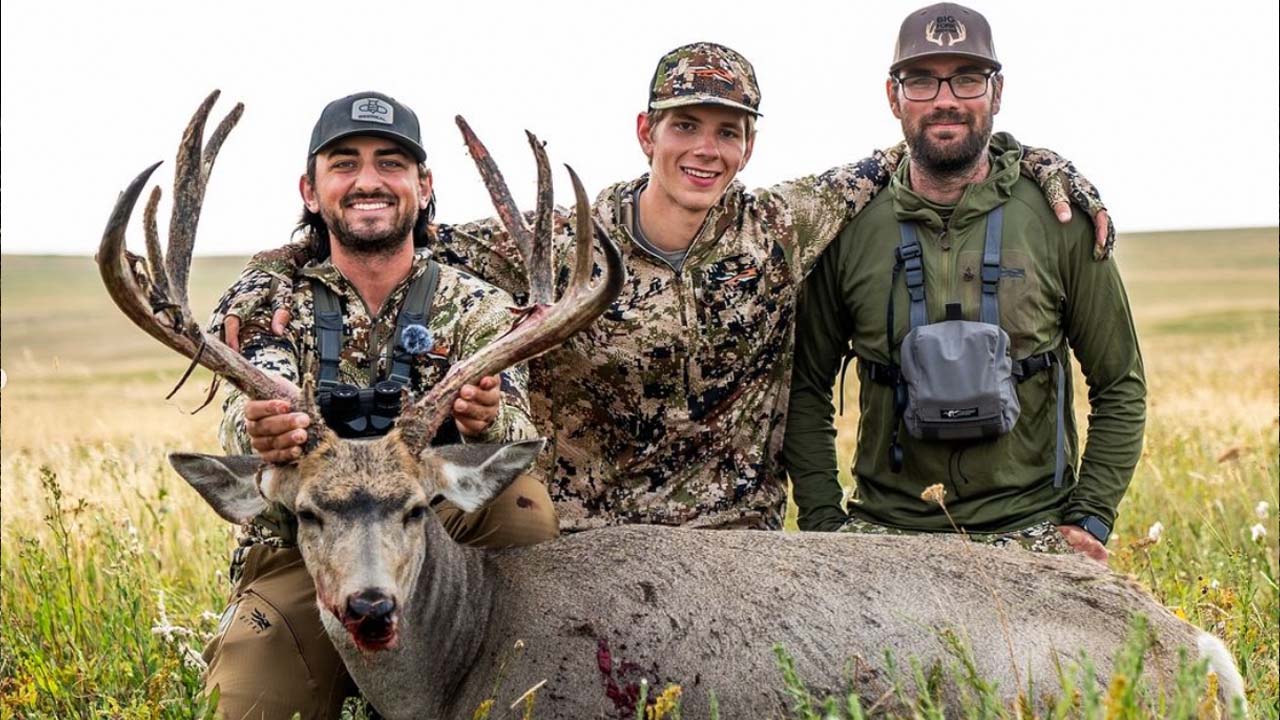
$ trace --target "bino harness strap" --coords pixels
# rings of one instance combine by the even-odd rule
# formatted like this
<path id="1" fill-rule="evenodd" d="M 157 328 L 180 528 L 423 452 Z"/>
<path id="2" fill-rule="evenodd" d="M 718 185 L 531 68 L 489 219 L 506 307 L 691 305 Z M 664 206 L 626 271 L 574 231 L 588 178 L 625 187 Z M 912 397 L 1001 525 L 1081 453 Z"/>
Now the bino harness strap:
<path id="1" fill-rule="evenodd" d="M 893 357 L 894 312 L 893 289 L 900 274 L 904 276 L 909 302 L 908 332 L 929 324 L 925 299 L 923 255 L 915 224 L 900 222 L 900 243 L 895 252 L 895 263 L 886 314 L 887 356 Z M 999 327 L 998 287 L 1001 273 L 1003 206 L 998 206 L 988 213 L 981 269 L 981 294 L 979 319 L 983 323 Z M 1062 487 L 1065 464 L 1065 397 L 1065 376 L 1062 364 L 1051 350 L 1040 354 L 1012 361 L 1011 374 L 1019 384 L 1052 366 L 1056 371 L 1056 422 L 1054 488 Z M 860 366 L 864 368 L 869 379 L 894 390 L 896 420 L 891 440 L 890 461 L 891 471 L 900 472 L 904 461 L 899 435 L 910 398 L 901 366 L 893 363 L 887 365 L 859 358 Z M 957 304 L 947 304 L 947 321 L 961 321 L 961 307 Z M 851 349 L 845 356 L 845 367 L 853 355 Z"/>
<path id="2" fill-rule="evenodd" d="M 311 283 L 315 305 L 315 327 L 319 366 L 317 392 L 318 403 L 329 421 L 332 412 L 335 428 L 344 438 L 377 435 L 388 430 L 399 411 L 399 391 L 410 383 L 414 357 L 404 347 L 403 339 L 406 328 L 416 324 L 426 327 L 430 319 L 432 302 L 439 279 L 439 265 L 429 259 L 426 269 L 410 285 L 398 316 L 394 333 L 384 348 L 375 349 L 381 353 L 389 353 L 390 364 L 387 379 L 373 384 L 370 388 L 360 389 L 343 383 L 339 378 L 340 355 L 343 339 L 343 316 L 339 297 L 324 283 L 317 281 Z M 354 434 L 343 435 L 343 430 Z"/>

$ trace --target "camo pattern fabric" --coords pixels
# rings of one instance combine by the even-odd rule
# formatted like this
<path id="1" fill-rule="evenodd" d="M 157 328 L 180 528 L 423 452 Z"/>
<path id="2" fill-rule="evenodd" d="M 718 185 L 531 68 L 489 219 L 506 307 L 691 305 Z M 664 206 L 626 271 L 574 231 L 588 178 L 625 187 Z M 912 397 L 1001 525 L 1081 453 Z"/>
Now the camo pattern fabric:
<path id="1" fill-rule="evenodd" d="M 707 216 L 679 270 L 637 245 L 631 233 L 636 191 L 648 182 L 648 176 L 614 185 L 602 192 L 592 208 L 597 223 L 622 249 L 627 276 L 621 295 L 599 319 L 560 348 L 531 363 L 531 401 L 540 430 L 553 441 L 543 466 L 564 532 L 631 522 L 706 527 L 780 528 L 786 486 L 779 459 L 789 380 L 796 296 L 800 281 L 834 233 L 873 198 L 897 163 L 879 152 L 867 160 L 752 193 L 736 182 Z M 512 241 L 495 220 L 438 228 L 435 256 L 444 263 L 467 269 L 518 295 L 527 293 L 526 271 Z M 556 210 L 553 242 L 561 292 L 567 280 L 573 240 L 572 212 Z"/>
<path id="2" fill-rule="evenodd" d="M 1080 173 L 1071 162 L 1050 150 L 1042 148 L 1024 148 L 1022 163 L 1022 174 L 1032 178 L 1040 185 L 1049 203 L 1070 202 L 1087 211 L 1089 220 L 1093 222 L 1097 213 L 1106 209 L 1095 186 Z M 1112 257 L 1115 241 L 1115 227 L 1108 215 L 1106 241 L 1102 248 L 1094 247 L 1094 260 L 1104 260 Z"/>
<path id="3" fill-rule="evenodd" d="M 388 376 L 396 321 L 410 285 L 428 266 L 427 257 L 415 256 L 413 272 L 389 295 L 378 315 L 371 315 L 357 292 L 328 260 L 308 265 L 299 272 L 304 280 L 294 286 L 289 308 L 293 317 L 284 337 L 271 334 L 269 305 L 246 317 L 241 333 L 242 352 L 253 364 L 299 385 L 304 375 L 316 381 L 319 363 L 315 332 L 315 310 L 311 283 L 323 283 L 337 295 L 343 308 L 343 335 L 339 363 L 339 381 L 365 387 Z M 410 390 L 418 396 L 440 381 L 453 363 L 466 358 L 507 331 L 512 323 L 509 295 L 458 270 L 441 266 L 428 329 L 432 340 L 426 350 L 416 356 L 411 371 Z M 496 420 L 477 442 L 495 442 L 529 438 L 535 434 L 527 404 L 527 370 L 519 366 L 502 373 L 502 404 Z M 220 431 L 220 443 L 229 454 L 248 454 L 252 451 L 243 416 L 245 397 L 234 389 L 226 400 Z"/>
<path id="4" fill-rule="evenodd" d="M 986 534 L 966 533 L 965 536 L 971 541 L 996 547 L 1019 547 L 1034 552 L 1052 554 L 1068 554 L 1073 551 L 1066 539 L 1052 522 L 1043 522 L 1021 530 L 1003 533 L 990 533 Z M 904 530 L 876 524 L 851 516 L 837 532 L 880 535 L 908 535 L 921 534 L 908 530 Z"/>
<path id="5" fill-rule="evenodd" d="M 761 95 L 753 66 L 739 53 L 722 45 L 706 42 L 698 42 L 672 50 L 661 58 L 655 71 L 651 87 L 649 109 L 654 110 L 709 103 L 737 107 L 758 115 Z"/>
<path id="6" fill-rule="evenodd" d="M 561 347 L 531 362 L 530 404 L 539 433 L 552 441 L 539 461 L 565 532 L 616 524 L 649 523 L 703 527 L 780 527 L 786 484 L 780 456 L 789 387 L 796 295 L 800 283 L 840 228 L 885 186 L 905 148 L 903 144 L 855 163 L 751 193 L 735 181 L 705 219 L 679 272 L 635 244 L 630 234 L 633 193 L 648 177 L 618 184 L 603 191 L 592 208 L 597 223 L 620 245 L 628 275 L 622 293 L 601 318 Z M 514 242 L 494 219 L 437 229 L 432 251 L 439 262 L 465 270 L 521 298 L 528 296 L 527 273 Z M 271 306 L 304 248 L 298 243 L 257 256 L 221 306 L 259 309 Z M 558 207 L 554 214 L 554 252 L 560 291 L 567 285 L 573 239 L 572 212 Z"/>

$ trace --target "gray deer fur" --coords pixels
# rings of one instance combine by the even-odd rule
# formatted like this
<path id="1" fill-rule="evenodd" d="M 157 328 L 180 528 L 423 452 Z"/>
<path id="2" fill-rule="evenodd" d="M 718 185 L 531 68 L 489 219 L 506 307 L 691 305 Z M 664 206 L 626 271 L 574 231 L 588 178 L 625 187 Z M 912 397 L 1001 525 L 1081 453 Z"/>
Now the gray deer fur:
<path id="1" fill-rule="evenodd" d="M 1182 648 L 1190 658 L 1207 657 L 1226 701 L 1243 694 L 1243 682 L 1222 642 L 1171 614 L 1135 583 L 1080 556 L 1050 556 L 970 544 L 956 536 L 890 537 L 835 534 L 691 530 L 649 526 L 616 527 L 580 533 L 528 548 L 483 551 L 455 545 L 431 512 L 406 515 L 439 494 L 472 509 L 499 492 L 534 458 L 542 443 L 428 448 L 418 459 L 406 457 L 393 436 L 370 441 L 338 441 L 315 451 L 294 468 L 267 468 L 256 482 L 254 459 L 174 454 L 170 461 L 224 518 L 239 523 L 274 502 L 318 518 L 300 526 L 299 548 L 315 580 L 323 624 L 364 696 L 387 718 L 469 718 L 487 698 L 495 700 L 491 717 L 506 717 L 511 703 L 537 684 L 537 718 L 634 717 L 639 679 L 648 679 L 652 696 L 670 682 L 682 685 L 684 717 L 706 718 L 712 691 L 724 718 L 780 717 L 791 707 L 771 648 L 781 642 L 814 694 L 858 692 L 864 706 L 894 707 L 884 651 L 891 650 L 906 677 L 913 657 L 926 667 L 955 664 L 940 638 L 950 628 L 969 644 L 981 675 L 997 684 L 1007 702 L 1031 682 L 1038 696 L 1057 691 L 1060 667 L 1071 673 L 1082 654 L 1091 658 L 1103 683 L 1136 613 L 1145 615 L 1156 640 L 1145 662 L 1150 686 L 1171 688 Z M 396 600 L 395 639 L 386 648 L 371 648 L 357 626 L 343 625 L 342 599 L 374 587 Z M 955 708 L 957 689 L 949 684 L 943 692 Z"/>

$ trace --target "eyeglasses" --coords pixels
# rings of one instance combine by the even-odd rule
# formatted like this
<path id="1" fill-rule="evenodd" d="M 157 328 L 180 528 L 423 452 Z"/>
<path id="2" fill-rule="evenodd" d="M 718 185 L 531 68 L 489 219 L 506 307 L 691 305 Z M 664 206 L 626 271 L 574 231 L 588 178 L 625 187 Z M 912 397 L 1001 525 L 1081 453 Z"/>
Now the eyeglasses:
<path id="1" fill-rule="evenodd" d="M 971 99 L 980 97 L 986 93 L 988 81 L 995 73 L 994 71 L 961 73 L 942 78 L 925 75 L 917 75 L 895 78 L 895 82 L 901 87 L 906 99 L 914 101 L 930 101 L 937 97 L 942 83 L 947 83 L 953 96 L 957 99 Z"/>

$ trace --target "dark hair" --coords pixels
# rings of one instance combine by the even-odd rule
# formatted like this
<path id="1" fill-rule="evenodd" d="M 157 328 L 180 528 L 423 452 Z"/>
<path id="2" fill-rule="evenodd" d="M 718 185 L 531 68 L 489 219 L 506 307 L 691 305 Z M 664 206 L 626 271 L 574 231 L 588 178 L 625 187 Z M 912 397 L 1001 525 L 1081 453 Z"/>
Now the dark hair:
<path id="1" fill-rule="evenodd" d="M 304 205 L 299 219 L 294 230 L 294 234 L 302 233 L 303 237 L 308 241 L 309 255 L 316 260 L 325 260 L 330 254 L 328 227 L 321 215 L 312 211 Z M 415 248 L 425 247 L 430 243 L 429 226 L 434 220 L 436 205 L 436 198 L 434 187 L 426 208 L 419 213 L 413 228 L 413 244 Z M 316 175 L 316 155 L 308 157 L 306 170 L 308 182 L 314 187 Z M 429 171 L 426 163 L 418 163 L 419 178 L 425 177 Z"/>

